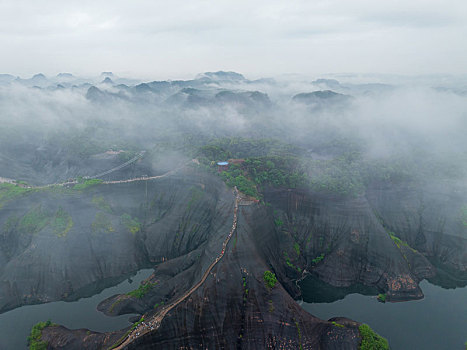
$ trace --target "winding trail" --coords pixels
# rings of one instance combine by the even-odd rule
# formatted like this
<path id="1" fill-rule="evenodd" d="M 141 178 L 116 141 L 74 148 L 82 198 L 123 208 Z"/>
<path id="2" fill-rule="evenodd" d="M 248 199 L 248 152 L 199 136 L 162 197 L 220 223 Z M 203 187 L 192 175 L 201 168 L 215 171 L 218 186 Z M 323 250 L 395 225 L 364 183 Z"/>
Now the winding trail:
<path id="1" fill-rule="evenodd" d="M 163 178 L 171 175 L 185 167 L 185 165 L 184 165 L 163 174 L 164 175 L 152 176 L 150 177 L 146 176 L 134 178 L 123 180 L 107 181 L 103 181 L 102 184 L 115 184 L 128 183 L 140 181 L 145 181 Z"/>
<path id="2" fill-rule="evenodd" d="M 141 336 L 150 332 L 155 331 L 159 328 L 162 321 L 167 314 L 185 300 L 200 287 L 204 284 L 212 270 L 216 265 L 225 255 L 227 246 L 237 227 L 238 213 L 238 208 L 242 201 L 244 206 L 251 204 L 242 197 L 236 186 L 234 188 L 235 200 L 233 216 L 233 223 L 229 233 L 223 242 L 222 249 L 219 254 L 206 270 L 198 283 L 197 283 L 181 296 L 170 304 L 162 308 L 148 320 L 142 322 L 124 338 L 118 346 L 113 345 L 108 349 L 122 349 L 130 343 Z M 124 180 L 106 181 L 101 182 L 101 184 L 118 184 L 153 180 L 163 178 L 171 175 L 187 166 L 191 162 L 199 165 L 198 159 L 192 159 L 191 161 L 184 164 L 179 167 L 157 176 L 143 176 Z M 61 187 L 78 184 L 78 180 L 66 181 L 68 182 L 50 184 L 41 186 L 28 186 L 28 188 L 41 189 L 57 186 Z M 128 163 L 132 162 L 141 157 L 142 154 L 127 162 Z M 114 171 L 123 167 L 121 166 L 110 170 Z M 87 177 L 84 179 L 91 179 L 96 177 Z M 122 165 L 128 165 L 126 163 Z M 109 171 L 105 173 L 111 173 Z"/>
<path id="3" fill-rule="evenodd" d="M 192 159 L 192 160 L 184 164 L 161 175 L 155 176 L 144 176 L 133 178 L 123 180 L 107 181 L 102 181 L 101 184 L 115 184 L 128 183 L 140 181 L 146 181 L 158 179 L 166 177 L 172 175 L 186 166 L 191 163 L 196 163 L 197 161 L 196 159 Z M 78 184 L 77 179 L 72 181 L 68 181 L 60 183 L 56 183 L 39 186 L 28 186 L 25 188 L 38 189 L 44 189 L 57 186 L 62 187 L 74 185 Z M 0 181 L 1 182 L 6 182 L 13 183 L 16 181 L 8 179 L 10 181 Z M 95 177 L 88 177 L 85 179 L 92 179 Z"/>
<path id="4" fill-rule="evenodd" d="M 234 188 L 235 200 L 232 228 L 223 243 L 221 252 L 209 266 L 203 275 L 200 281 L 191 288 L 176 300 L 163 308 L 149 319 L 142 322 L 133 330 L 126 337 L 121 344 L 116 347 L 111 347 L 111 349 L 118 350 L 123 348 L 134 340 L 149 332 L 156 331 L 159 327 L 164 317 L 173 309 L 182 302 L 184 301 L 204 283 L 212 270 L 225 254 L 227 246 L 237 227 L 238 211 L 239 204 L 242 199 L 237 188 Z"/>

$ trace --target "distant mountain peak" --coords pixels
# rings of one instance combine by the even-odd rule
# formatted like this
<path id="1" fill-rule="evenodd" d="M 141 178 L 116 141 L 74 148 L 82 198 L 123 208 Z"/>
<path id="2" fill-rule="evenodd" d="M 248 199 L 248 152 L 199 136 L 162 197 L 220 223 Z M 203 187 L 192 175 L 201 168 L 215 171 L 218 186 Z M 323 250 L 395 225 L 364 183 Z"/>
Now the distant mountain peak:
<path id="1" fill-rule="evenodd" d="M 58 73 L 57 76 L 59 78 L 72 78 L 74 77 L 73 74 L 64 72 L 62 73 Z"/>
<path id="2" fill-rule="evenodd" d="M 113 84 L 113 82 L 111 78 L 109 77 L 107 77 L 100 83 L 105 84 Z"/>
<path id="3" fill-rule="evenodd" d="M 327 104 L 340 104 L 348 102 L 353 98 L 352 96 L 338 93 L 330 90 L 319 90 L 321 91 L 316 91 L 298 94 L 292 97 L 293 101 L 309 105 L 320 106 Z"/>
<path id="4" fill-rule="evenodd" d="M 35 74 L 32 78 L 33 79 L 46 79 L 45 75 L 41 73 L 37 73 L 39 74 Z"/>
<path id="5" fill-rule="evenodd" d="M 10 82 L 14 80 L 15 80 L 15 76 L 8 74 L 0 74 L 0 82 Z"/>
<path id="6" fill-rule="evenodd" d="M 89 100 L 93 101 L 97 101 L 101 100 L 105 98 L 105 93 L 98 88 L 94 86 L 90 86 L 86 94 L 86 98 Z"/>
<path id="7" fill-rule="evenodd" d="M 102 77 L 114 77 L 114 74 L 113 73 L 109 71 L 110 72 L 103 72 L 99 75 Z"/>
<path id="8" fill-rule="evenodd" d="M 222 81 L 228 80 L 233 81 L 242 81 L 246 80 L 244 76 L 242 74 L 230 71 L 218 71 L 216 72 L 206 72 L 198 75 L 196 79 L 200 79 L 207 78 L 211 80 Z"/>
<path id="9" fill-rule="evenodd" d="M 334 79 L 329 79 L 321 78 L 312 82 L 312 84 L 319 85 L 325 85 L 328 87 L 335 89 L 339 88 L 341 86 L 339 81 Z"/>

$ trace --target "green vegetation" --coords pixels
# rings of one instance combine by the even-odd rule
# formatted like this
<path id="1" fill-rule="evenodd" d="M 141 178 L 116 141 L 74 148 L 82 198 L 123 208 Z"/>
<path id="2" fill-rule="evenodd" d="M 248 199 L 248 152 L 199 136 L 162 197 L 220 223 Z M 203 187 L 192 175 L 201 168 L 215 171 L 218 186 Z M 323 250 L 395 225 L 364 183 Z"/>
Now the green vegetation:
<path id="1" fill-rule="evenodd" d="M 274 288 L 277 282 L 277 278 L 276 278 L 275 274 L 270 271 L 266 270 L 263 275 L 263 278 L 267 287 L 271 289 Z"/>
<path id="2" fill-rule="evenodd" d="M 362 340 L 360 346 L 359 350 L 389 350 L 389 345 L 387 340 L 376 333 L 366 324 L 363 324 L 359 326 L 360 335 Z"/>
<path id="3" fill-rule="evenodd" d="M 302 341 L 302 336 L 300 327 L 298 321 L 294 320 L 295 322 L 295 323 L 297 330 L 299 338 L 299 349 L 302 350 L 303 350 Z"/>
<path id="4" fill-rule="evenodd" d="M 160 306 L 162 306 L 166 303 L 163 301 L 159 303 L 157 303 L 154 305 L 154 309 L 156 309 Z"/>
<path id="5" fill-rule="evenodd" d="M 92 232 L 97 233 L 110 233 L 115 231 L 114 227 L 113 227 L 111 219 L 110 220 L 109 215 L 102 212 L 97 212 L 94 220 L 91 225 Z"/>
<path id="6" fill-rule="evenodd" d="M 284 224 L 282 220 L 279 218 L 277 219 L 275 219 L 274 222 L 276 227 L 280 227 Z"/>
<path id="7" fill-rule="evenodd" d="M 109 203 L 105 200 L 103 196 L 93 196 L 92 201 L 93 204 L 99 209 L 108 213 L 112 213 L 112 209 Z"/>
<path id="8" fill-rule="evenodd" d="M 345 328 L 345 326 L 334 321 L 330 322 L 335 326 L 337 327 L 344 328 Z"/>
<path id="9" fill-rule="evenodd" d="M 325 256 L 325 253 L 323 253 L 317 257 L 313 259 L 312 258 L 312 263 L 316 265 L 317 264 L 323 260 Z"/>
<path id="10" fill-rule="evenodd" d="M 300 246 L 296 241 L 294 244 L 294 249 L 298 257 L 299 255 L 300 257 Z"/>
<path id="11" fill-rule="evenodd" d="M 231 165 L 228 171 L 223 171 L 220 175 L 221 177 L 228 186 L 232 187 L 236 186 L 240 192 L 252 197 L 259 198 L 259 194 L 255 185 L 253 181 L 244 176 L 244 172 L 240 168 L 239 166 L 235 165 Z"/>
<path id="12" fill-rule="evenodd" d="M 274 312 L 275 308 L 274 307 L 273 302 L 274 301 L 270 300 L 268 301 L 269 305 L 268 311 L 271 313 Z"/>
<path id="13" fill-rule="evenodd" d="M 301 164 L 297 157 L 289 156 L 267 156 L 265 157 L 256 157 L 245 159 L 244 167 L 251 176 L 255 184 L 262 185 L 281 186 L 289 188 L 294 188 L 307 185 L 307 177 Z"/>
<path id="14" fill-rule="evenodd" d="M 227 160 L 231 158 L 243 158 L 246 160 L 241 164 L 230 164 L 228 170 L 220 174 L 226 184 L 232 187 L 236 185 L 239 190 L 247 195 L 260 199 L 260 195 L 258 189 L 258 185 L 266 185 L 296 187 L 300 184 L 305 177 L 299 166 L 298 158 L 292 154 L 298 153 L 298 149 L 294 146 L 284 144 L 278 141 L 265 139 L 258 140 L 238 138 L 226 138 L 224 139 L 218 139 L 200 148 L 199 157 L 200 162 L 208 167 L 215 166 L 216 162 L 220 160 Z"/>
<path id="15" fill-rule="evenodd" d="M 121 344 L 123 343 L 130 333 L 138 327 L 138 325 L 144 321 L 144 316 L 142 316 L 139 321 L 135 322 L 129 330 L 119 339 L 110 347 L 107 349 L 110 350 L 114 349 L 117 347 Z"/>
<path id="16" fill-rule="evenodd" d="M 298 147 L 289 144 L 285 144 L 277 140 L 271 139 L 248 139 L 240 137 L 234 137 L 230 138 L 224 138 L 213 140 L 207 145 L 200 148 L 200 156 L 217 161 L 222 160 L 226 160 L 230 158 L 235 158 L 258 157 L 272 155 L 280 155 L 284 156 L 298 154 L 300 151 Z"/>
<path id="17" fill-rule="evenodd" d="M 76 184 L 73 188 L 75 190 L 82 191 L 103 183 L 103 180 L 101 179 L 88 179 L 81 183 Z"/>
<path id="18" fill-rule="evenodd" d="M 283 251 L 286 262 L 286 265 L 293 269 L 298 270 L 296 271 L 301 272 L 301 268 L 294 265 L 291 261 L 289 257 L 287 252 L 285 251 Z"/>
<path id="19" fill-rule="evenodd" d="M 213 160 L 224 160 L 228 159 L 232 157 L 231 153 L 229 151 L 225 151 L 222 147 L 215 145 L 207 145 L 200 148 L 200 154 L 208 159 Z"/>
<path id="20" fill-rule="evenodd" d="M 313 159 L 309 152 L 292 145 L 269 139 L 247 139 L 235 137 L 213 140 L 199 149 L 198 158 L 204 166 L 214 172 L 215 165 L 217 161 L 235 158 L 245 160 L 241 165 L 230 164 L 228 175 L 222 175 L 224 180 L 233 186 L 237 182 L 244 185 L 246 190 L 253 194 L 260 192 L 262 186 L 278 186 L 290 188 L 305 187 L 316 191 L 332 193 L 345 196 L 356 196 L 363 193 L 367 185 L 375 181 L 382 181 L 396 183 L 414 181 L 421 174 L 446 172 L 446 169 L 433 169 L 433 164 L 424 161 L 425 157 L 421 154 L 417 154 L 412 157 L 404 157 L 396 156 L 382 160 L 369 159 L 362 156 L 363 150 L 362 145 L 347 139 L 330 140 L 327 144 L 321 144 L 317 151 L 332 155 L 329 159 Z"/>
<path id="21" fill-rule="evenodd" d="M 137 218 L 132 218 L 130 214 L 124 213 L 120 218 L 122 224 L 133 234 L 135 234 L 141 231 L 142 224 L 139 222 Z"/>
<path id="22" fill-rule="evenodd" d="M 15 185 L 16 184 L 2 183 L 0 185 L 0 208 L 7 202 L 25 194 L 34 191 L 34 189 L 30 189 Z"/>
<path id="23" fill-rule="evenodd" d="M 22 232 L 34 234 L 40 231 L 49 224 L 51 218 L 49 213 L 42 209 L 40 205 L 34 208 L 24 215 L 19 221 L 18 226 L 18 230 Z"/>
<path id="24" fill-rule="evenodd" d="M 290 188 L 307 187 L 317 191 L 323 191 L 337 193 L 343 195 L 356 195 L 363 192 L 366 179 L 373 169 L 362 163 L 360 155 L 351 148 L 340 157 L 329 160 L 316 160 L 306 157 L 306 152 L 294 146 L 288 145 L 275 140 L 251 140 L 238 138 L 216 140 L 200 148 L 199 160 L 208 167 L 214 165 L 216 161 L 232 158 L 241 158 L 245 161 L 240 165 L 230 163 L 229 170 L 221 173 L 223 180 L 230 186 L 237 186 L 239 190 L 253 197 L 260 198 L 258 187 L 267 186 L 285 187 Z"/>
<path id="25" fill-rule="evenodd" d="M 110 312 L 113 312 L 114 308 L 122 302 L 123 300 L 122 298 L 118 298 L 111 306 L 109 309 Z"/>
<path id="26" fill-rule="evenodd" d="M 389 234 L 391 238 L 399 249 L 402 247 L 400 246 L 404 246 L 408 248 L 414 252 L 416 253 L 417 251 L 411 247 L 409 246 L 407 242 L 403 241 L 399 238 L 396 236 L 394 232 L 388 231 L 388 235 Z"/>
<path id="27" fill-rule="evenodd" d="M 32 327 L 31 332 L 27 339 L 28 341 L 29 349 L 32 350 L 46 350 L 47 348 L 47 342 L 43 341 L 41 341 L 42 335 L 42 331 L 47 327 L 51 326 L 55 326 L 55 324 L 52 324 L 50 320 L 49 320 L 45 322 L 40 322 L 36 324 Z"/>
<path id="28" fill-rule="evenodd" d="M 59 237 L 64 237 L 70 230 L 73 226 L 73 222 L 71 216 L 60 207 L 54 215 L 43 209 L 41 205 L 39 205 L 33 208 L 20 218 L 13 217 L 9 217 L 3 225 L 3 232 L 8 232 L 15 228 L 20 232 L 34 234 L 39 232 L 49 225 L 54 233 Z"/>
<path id="29" fill-rule="evenodd" d="M 51 222 L 51 225 L 55 234 L 59 237 L 64 237 L 70 231 L 73 226 L 73 221 L 71 216 L 64 210 L 60 207 L 55 214 Z"/>
<path id="30" fill-rule="evenodd" d="M 142 284 L 136 289 L 126 294 L 129 296 L 130 296 L 141 299 L 142 298 L 157 284 L 157 282 L 151 283 L 152 282 L 149 282 Z"/>
<path id="31" fill-rule="evenodd" d="M 386 301 L 386 296 L 387 298 L 386 294 L 384 294 L 380 293 L 380 295 L 379 293 L 377 297 L 378 301 L 379 301 L 383 303 L 387 302 Z"/>

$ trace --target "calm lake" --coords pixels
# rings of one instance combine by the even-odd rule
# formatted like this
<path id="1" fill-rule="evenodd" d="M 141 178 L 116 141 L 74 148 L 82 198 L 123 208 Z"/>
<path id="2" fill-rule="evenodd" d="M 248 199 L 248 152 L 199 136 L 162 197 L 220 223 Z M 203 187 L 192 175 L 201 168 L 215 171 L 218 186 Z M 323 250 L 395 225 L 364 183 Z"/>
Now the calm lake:
<path id="1" fill-rule="evenodd" d="M 147 278 L 153 271 L 153 269 L 145 269 L 139 271 L 135 276 L 131 277 L 131 281 L 128 279 L 115 286 L 105 289 L 98 294 L 88 298 L 83 298 L 73 302 L 53 302 L 45 304 L 24 306 L 2 314 L 0 314 L 0 350 L 20 350 L 27 349 L 27 338 L 33 325 L 38 322 L 50 320 L 71 329 L 85 328 L 96 331 L 109 331 L 116 330 L 127 327 L 131 324 L 128 320 L 132 315 L 123 315 L 116 317 L 107 317 L 102 313 L 97 311 L 96 307 L 101 301 L 113 295 L 126 293 L 139 287 L 140 282 Z"/>
<path id="2" fill-rule="evenodd" d="M 388 339 L 390 346 L 392 350 L 447 350 L 464 349 L 464 344 L 467 340 L 467 288 L 446 289 L 432 284 L 427 281 L 422 281 L 420 285 L 425 295 L 424 299 L 416 301 L 393 303 L 381 303 L 377 301 L 375 296 L 376 291 L 362 287 L 354 287 L 353 290 L 332 287 L 321 282 L 310 276 L 300 283 L 305 301 L 301 304 L 305 310 L 318 317 L 326 320 L 333 317 L 342 316 L 368 324 L 378 333 Z"/>
<path id="3" fill-rule="evenodd" d="M 445 289 L 425 281 L 420 284 L 425 296 L 423 300 L 398 303 L 379 303 L 374 295 L 378 292 L 370 288 L 361 287 L 345 288 L 336 288 L 325 284 L 310 276 L 300 283 L 305 300 L 301 304 L 303 308 L 312 314 L 323 319 L 327 319 L 338 316 L 343 316 L 369 324 L 377 332 L 388 339 L 392 350 L 439 350 L 464 349 L 464 343 L 467 339 L 467 288 Z M 39 321 L 50 320 L 72 329 L 85 328 L 97 331 L 108 331 L 120 329 L 130 325 L 129 318 L 133 315 L 124 315 L 116 317 L 108 317 L 96 310 L 97 305 L 103 300 L 115 294 L 126 293 L 137 288 L 141 282 L 152 273 L 153 269 L 145 269 L 138 272 L 130 281 L 126 280 L 91 297 L 72 302 L 55 302 L 38 305 L 24 306 L 0 315 L 0 350 L 20 350 L 27 349 L 26 339 L 32 326 Z"/>

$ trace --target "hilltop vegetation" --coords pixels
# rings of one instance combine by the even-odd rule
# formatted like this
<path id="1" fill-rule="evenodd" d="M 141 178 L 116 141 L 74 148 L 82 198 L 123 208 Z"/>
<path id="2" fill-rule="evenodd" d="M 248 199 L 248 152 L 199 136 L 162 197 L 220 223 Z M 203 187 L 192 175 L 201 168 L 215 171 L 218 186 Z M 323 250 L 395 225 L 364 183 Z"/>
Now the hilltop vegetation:
<path id="1" fill-rule="evenodd" d="M 307 188 L 314 191 L 339 194 L 345 196 L 355 196 L 365 193 L 366 187 L 372 183 L 384 181 L 392 183 L 417 181 L 420 177 L 419 170 L 433 175 L 433 169 L 425 161 L 412 162 L 408 159 L 401 158 L 373 159 L 365 158 L 362 152 L 354 142 L 343 140 L 332 144 L 332 153 L 326 155 L 326 159 L 321 159 L 299 147 L 271 139 L 250 139 L 236 137 L 217 139 L 199 148 L 198 160 L 210 171 L 215 171 L 217 162 L 233 159 L 228 169 L 219 174 L 228 186 L 236 186 L 244 193 L 257 198 L 261 198 L 261 190 L 266 186 L 293 188 Z"/>
<path id="2" fill-rule="evenodd" d="M 32 191 L 31 189 L 25 188 L 14 184 L 6 183 L 0 183 L 0 209 L 7 202 L 27 193 Z"/>
<path id="3" fill-rule="evenodd" d="M 359 328 L 360 334 L 362 339 L 360 347 L 360 350 L 389 350 L 389 345 L 387 340 L 376 333 L 366 324 L 362 324 Z"/>
<path id="4" fill-rule="evenodd" d="M 29 350 L 47 350 L 47 342 L 41 340 L 42 336 L 42 332 L 45 328 L 53 326 L 57 326 L 54 324 L 49 320 L 45 322 L 40 322 L 36 324 L 32 327 L 30 335 L 29 335 L 27 341 L 28 339 Z"/>

